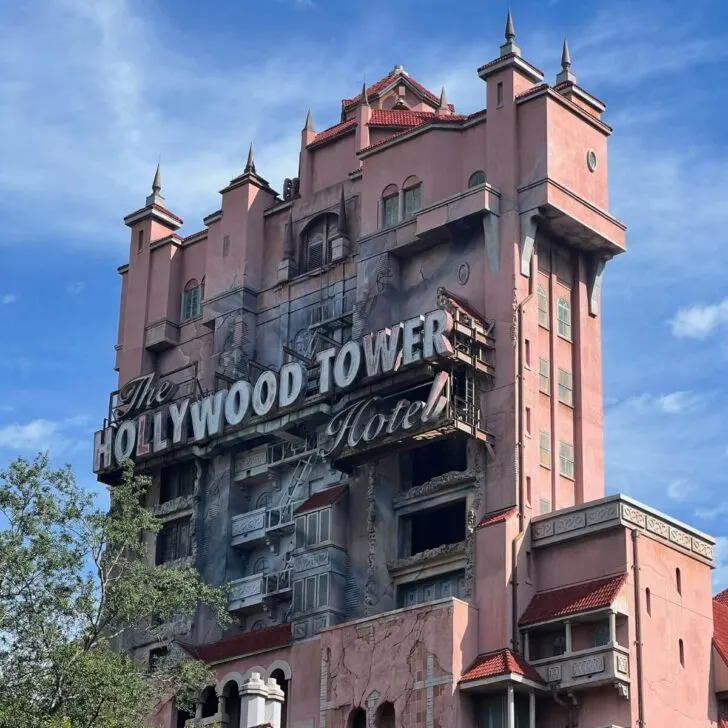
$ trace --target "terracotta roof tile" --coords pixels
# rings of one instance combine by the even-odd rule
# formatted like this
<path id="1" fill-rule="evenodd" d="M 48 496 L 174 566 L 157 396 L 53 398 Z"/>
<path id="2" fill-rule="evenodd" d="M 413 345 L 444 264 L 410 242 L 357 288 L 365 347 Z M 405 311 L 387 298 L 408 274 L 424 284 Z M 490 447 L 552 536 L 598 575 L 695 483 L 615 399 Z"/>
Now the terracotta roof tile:
<path id="1" fill-rule="evenodd" d="M 511 59 L 516 57 L 516 53 L 509 53 L 505 55 L 500 56 L 485 64 L 481 66 L 477 69 L 479 73 L 485 69 L 495 66 L 503 61 Z M 542 70 L 525 60 L 519 56 L 524 63 L 532 69 L 538 73 L 543 76 L 544 74 Z"/>
<path id="2" fill-rule="evenodd" d="M 719 603 L 724 605 L 728 605 L 728 589 L 727 589 L 720 592 L 713 597 L 713 600 Z"/>
<path id="3" fill-rule="evenodd" d="M 625 573 L 615 576 L 601 579 L 536 594 L 526 609 L 520 620 L 520 625 L 525 625 L 603 608 L 610 606 L 628 577 Z"/>
<path id="4" fill-rule="evenodd" d="M 340 499 L 346 490 L 347 485 L 338 485 L 340 486 L 331 487 L 314 494 L 303 503 L 295 510 L 294 515 L 298 515 L 316 510 L 331 505 Z"/>
<path id="5" fill-rule="evenodd" d="M 374 109 L 369 124 L 371 126 L 390 126 L 397 127 L 416 126 L 429 120 L 434 120 L 448 122 L 457 122 L 466 120 L 469 116 L 460 114 L 451 114 L 439 115 L 435 112 L 430 112 L 394 109 Z"/>
<path id="6" fill-rule="evenodd" d="M 519 675 L 540 683 L 544 682 L 537 671 L 520 655 L 515 654 L 508 648 L 478 656 L 470 667 L 461 678 L 461 682 L 464 682 L 500 676 L 507 676 L 512 674 Z"/>
<path id="7" fill-rule="evenodd" d="M 339 123 L 317 134 L 309 145 L 309 147 L 320 143 L 325 142 L 354 130 L 357 124 L 356 119 L 350 119 L 350 120 Z"/>
<path id="8" fill-rule="evenodd" d="M 417 91 L 424 97 L 435 105 L 439 104 L 439 97 L 434 94 L 411 77 L 397 72 L 392 72 L 371 86 L 367 88 L 366 92 L 368 101 L 400 78 L 405 79 Z M 361 97 L 361 93 L 355 97 L 342 100 L 342 107 L 346 110 L 357 105 Z"/>
<path id="9" fill-rule="evenodd" d="M 716 597 L 713 601 L 713 614 L 714 626 L 713 643 L 724 662 L 728 665 L 728 606 L 725 602 L 718 601 Z"/>
<path id="10" fill-rule="evenodd" d="M 480 528 L 492 525 L 498 523 L 504 522 L 518 511 L 515 506 L 511 506 L 485 515 L 476 528 Z"/>
<path id="11" fill-rule="evenodd" d="M 269 628 L 243 633 L 212 644 L 197 646 L 181 642 L 181 646 L 196 658 L 208 663 L 230 660 L 266 650 L 281 647 L 291 643 L 292 639 L 292 629 L 290 623 L 284 623 Z"/>
<path id="12" fill-rule="evenodd" d="M 548 88 L 548 83 L 541 83 L 517 95 L 515 98 L 519 100 L 535 94 L 547 88 Z"/>

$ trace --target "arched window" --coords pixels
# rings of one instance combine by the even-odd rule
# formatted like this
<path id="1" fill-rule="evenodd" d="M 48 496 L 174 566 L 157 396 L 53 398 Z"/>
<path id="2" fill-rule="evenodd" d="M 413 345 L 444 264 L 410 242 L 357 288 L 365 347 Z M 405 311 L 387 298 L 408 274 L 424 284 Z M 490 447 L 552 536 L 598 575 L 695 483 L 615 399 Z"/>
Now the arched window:
<path id="1" fill-rule="evenodd" d="M 684 644 L 682 639 L 679 639 L 679 656 L 681 667 L 684 667 L 685 663 Z"/>
<path id="2" fill-rule="evenodd" d="M 254 563 L 252 573 L 255 574 L 261 574 L 267 572 L 267 561 L 265 557 L 259 557 Z"/>
<path id="3" fill-rule="evenodd" d="M 481 169 L 472 173 L 468 181 L 468 188 L 472 188 L 486 183 L 486 178 L 485 174 Z"/>
<path id="4" fill-rule="evenodd" d="M 266 623 L 262 620 L 256 620 L 251 626 L 250 631 L 258 631 L 264 629 Z"/>
<path id="5" fill-rule="evenodd" d="M 225 708 L 228 718 L 227 728 L 241 728 L 240 723 L 240 698 L 238 685 L 233 679 L 225 685 L 223 692 L 225 703 Z"/>
<path id="6" fill-rule="evenodd" d="M 376 728 L 395 728 L 395 712 L 394 705 L 388 701 L 382 704 L 377 710 L 375 716 L 375 724 Z"/>
<path id="7" fill-rule="evenodd" d="M 564 298 L 559 298 L 557 307 L 558 327 L 558 335 L 566 339 L 571 340 L 572 335 L 571 324 L 571 312 L 569 302 Z"/>
<path id="8" fill-rule="evenodd" d="M 550 320 L 549 312 L 548 295 L 545 286 L 539 284 L 537 289 L 538 309 L 538 321 L 539 325 L 547 329 L 549 328 L 549 318 Z"/>
<path id="9" fill-rule="evenodd" d="M 190 279 L 185 286 L 182 298 L 181 320 L 184 322 L 192 319 L 200 315 L 202 308 L 202 303 L 204 296 L 204 280 L 201 284 L 195 279 Z"/>
<path id="10" fill-rule="evenodd" d="M 366 713 L 364 709 L 359 707 L 350 712 L 347 722 L 347 728 L 366 728 L 367 724 Z"/>
<path id="11" fill-rule="evenodd" d="M 396 225 L 399 220 L 399 192 L 396 185 L 392 184 L 383 190 L 381 207 L 382 227 L 385 228 Z"/>
<path id="12" fill-rule="evenodd" d="M 645 588 L 645 601 L 647 614 L 651 616 L 651 592 L 649 588 Z"/>
<path id="13" fill-rule="evenodd" d="M 214 687 L 208 687 L 204 692 L 202 698 L 202 718 L 207 718 L 214 717 L 218 712 L 218 697 Z"/>
<path id="14" fill-rule="evenodd" d="M 675 572 L 676 580 L 676 587 L 678 594 L 682 595 L 682 589 L 681 572 L 679 568 L 676 568 Z"/>
<path id="15" fill-rule="evenodd" d="M 403 218 L 406 220 L 414 217 L 421 208 L 421 195 L 422 185 L 418 178 L 414 176 L 410 176 L 405 181 L 403 185 Z"/>
<path id="16" fill-rule="evenodd" d="M 271 673 L 270 677 L 274 678 L 283 692 L 284 694 L 284 699 L 281 708 L 281 721 L 280 728 L 286 728 L 287 724 L 289 682 L 281 669 L 276 669 Z"/>
<path id="17" fill-rule="evenodd" d="M 262 492 L 258 497 L 256 501 L 256 509 L 266 507 L 264 508 L 269 508 L 271 503 L 271 496 L 270 492 Z"/>
<path id="18" fill-rule="evenodd" d="M 302 273 L 312 271 L 330 262 L 331 258 L 331 243 L 338 230 L 338 219 L 336 215 L 326 214 L 317 218 L 303 230 L 301 241 L 300 266 Z"/>

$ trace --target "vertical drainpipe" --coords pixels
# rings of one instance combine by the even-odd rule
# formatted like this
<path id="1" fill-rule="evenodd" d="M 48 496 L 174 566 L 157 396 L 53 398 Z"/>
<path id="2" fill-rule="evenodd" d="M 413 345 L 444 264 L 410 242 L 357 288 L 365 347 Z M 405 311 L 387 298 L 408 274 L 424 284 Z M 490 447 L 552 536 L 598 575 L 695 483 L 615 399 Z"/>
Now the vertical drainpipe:
<path id="1" fill-rule="evenodd" d="M 635 635 L 636 657 L 638 714 L 638 728 L 645 728 L 644 702 L 643 679 L 643 651 L 641 621 L 641 603 L 640 580 L 639 551 L 638 546 L 640 531 L 633 528 L 632 533 L 633 559 L 633 570 L 635 613 Z"/>
<path id="2" fill-rule="evenodd" d="M 511 547 L 512 575 L 511 579 L 512 597 L 512 643 L 514 652 L 518 652 L 519 644 L 518 619 L 518 590 L 517 544 L 522 540 L 525 528 L 524 497 L 525 468 L 524 445 L 524 419 L 522 411 L 524 396 L 524 362 L 523 311 L 525 306 L 533 296 L 535 263 L 535 250 L 531 256 L 528 294 L 519 304 L 517 310 L 517 354 L 518 364 L 515 411 L 517 420 L 518 480 L 517 506 L 518 510 L 519 532 L 512 540 Z"/>

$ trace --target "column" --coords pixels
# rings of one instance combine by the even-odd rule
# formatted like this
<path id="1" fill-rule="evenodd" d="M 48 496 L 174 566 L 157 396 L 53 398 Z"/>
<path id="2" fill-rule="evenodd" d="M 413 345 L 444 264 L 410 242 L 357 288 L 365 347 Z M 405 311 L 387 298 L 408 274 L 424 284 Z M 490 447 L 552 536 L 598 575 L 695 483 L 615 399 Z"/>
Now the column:
<path id="1" fill-rule="evenodd" d="M 266 684 L 268 694 L 265 705 L 265 722 L 270 724 L 274 728 L 280 728 L 281 724 L 282 706 L 284 699 L 284 692 L 273 677 L 267 679 Z"/>
<path id="2" fill-rule="evenodd" d="M 536 728 L 536 696 L 534 692 L 530 692 L 529 695 L 529 728 Z"/>
<path id="3" fill-rule="evenodd" d="M 569 655 L 572 651 L 572 643 L 571 622 L 567 620 L 565 623 L 565 653 Z"/>
<path id="4" fill-rule="evenodd" d="M 507 689 L 507 705 L 506 728 L 515 728 L 515 714 L 514 691 L 513 686 L 509 685 Z"/>
<path id="5" fill-rule="evenodd" d="M 617 644 L 616 621 L 616 613 L 612 610 L 609 615 L 609 626 L 610 644 L 613 646 Z"/>
<path id="6" fill-rule="evenodd" d="M 268 688 L 259 673 L 253 672 L 248 679 L 243 684 L 240 690 L 241 700 L 241 725 L 248 726 L 259 726 L 266 722 L 266 700 L 268 696 Z"/>

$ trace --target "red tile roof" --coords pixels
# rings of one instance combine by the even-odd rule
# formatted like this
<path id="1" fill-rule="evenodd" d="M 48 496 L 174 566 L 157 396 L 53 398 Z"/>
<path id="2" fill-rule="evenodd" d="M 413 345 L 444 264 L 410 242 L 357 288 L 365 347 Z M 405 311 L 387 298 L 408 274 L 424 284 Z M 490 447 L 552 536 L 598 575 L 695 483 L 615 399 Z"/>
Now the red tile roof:
<path id="1" fill-rule="evenodd" d="M 346 490 L 347 485 L 338 485 L 340 486 L 331 487 L 314 494 L 303 503 L 295 510 L 294 515 L 298 515 L 319 509 L 331 505 L 340 499 Z"/>
<path id="2" fill-rule="evenodd" d="M 480 528 L 492 525 L 498 523 L 504 522 L 518 511 L 515 506 L 511 506 L 485 515 L 476 528 Z"/>
<path id="3" fill-rule="evenodd" d="M 509 60 L 516 57 L 516 53 L 509 53 L 499 57 L 481 66 L 477 69 L 479 73 L 485 69 L 495 66 L 500 63 L 506 60 Z M 542 70 L 530 63 L 521 58 L 521 61 L 526 65 L 543 76 L 544 74 Z"/>
<path id="4" fill-rule="evenodd" d="M 543 83 L 535 86 L 517 95 L 515 99 L 522 99 L 535 94 L 547 88 L 548 88 L 548 83 Z"/>
<path id="5" fill-rule="evenodd" d="M 615 576 L 601 579 L 536 594 L 521 617 L 520 624 L 525 625 L 589 611 L 605 608 L 611 605 L 627 578 L 626 573 Z"/>
<path id="6" fill-rule="evenodd" d="M 720 592 L 713 597 L 713 600 L 719 603 L 724 605 L 728 605 L 728 589 L 727 589 Z"/>
<path id="7" fill-rule="evenodd" d="M 470 681 L 501 676 L 519 675 L 540 683 L 544 681 L 538 673 L 521 655 L 515 654 L 508 648 L 478 656 L 470 667 L 461 678 L 461 682 Z"/>
<path id="8" fill-rule="evenodd" d="M 313 141 L 309 143 L 309 147 L 332 139 L 350 132 L 354 130 L 357 124 L 356 119 L 350 119 L 350 120 L 339 123 L 319 133 L 314 137 Z"/>
<path id="9" fill-rule="evenodd" d="M 366 89 L 367 99 L 371 101 L 377 94 L 396 82 L 400 78 L 407 82 L 422 96 L 433 103 L 435 105 L 439 105 L 439 97 L 434 94 L 412 78 L 410 76 L 394 71 Z M 361 93 L 355 97 L 342 100 L 342 105 L 345 111 L 357 105 L 361 98 Z"/>
<path id="10" fill-rule="evenodd" d="M 219 642 L 206 645 L 198 646 L 180 642 L 181 646 L 193 656 L 207 663 L 231 660 L 251 654 L 284 646 L 292 642 L 292 628 L 290 623 L 283 623 L 269 628 L 248 632 L 228 638 Z"/>
<path id="11" fill-rule="evenodd" d="M 724 662 L 728 665 L 728 604 L 719 601 L 717 597 L 713 599 L 713 612 L 714 626 L 713 643 Z"/>

